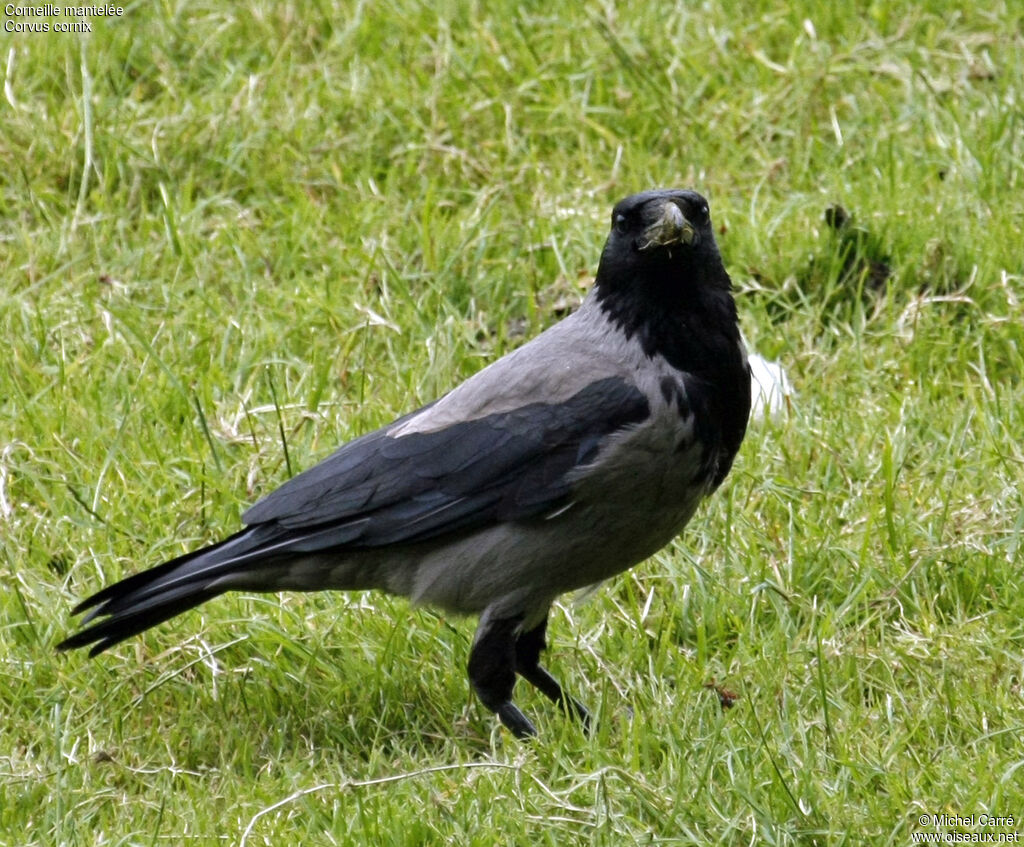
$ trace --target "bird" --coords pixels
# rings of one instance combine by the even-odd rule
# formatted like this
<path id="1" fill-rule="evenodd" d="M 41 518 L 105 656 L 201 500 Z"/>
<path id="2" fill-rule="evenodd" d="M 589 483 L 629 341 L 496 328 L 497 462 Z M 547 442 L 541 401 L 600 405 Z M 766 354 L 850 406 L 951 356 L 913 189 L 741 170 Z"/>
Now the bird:
<path id="1" fill-rule="evenodd" d="M 743 441 L 751 408 L 751 377 L 730 279 L 718 249 L 706 198 L 691 189 L 651 189 L 616 202 L 593 285 L 576 311 L 471 376 L 438 400 L 344 444 L 321 462 L 289 479 L 242 514 L 243 529 L 222 540 L 116 582 L 80 603 L 71 614 L 89 613 L 78 631 L 56 646 L 62 651 L 91 645 L 90 656 L 228 591 L 380 590 L 450 613 L 480 617 L 468 655 L 468 680 L 478 698 L 516 738 L 537 736 L 536 726 L 512 700 L 517 677 L 521 677 L 589 729 L 590 713 L 541 663 L 551 605 L 560 595 L 600 583 L 644 561 L 679 535 L 703 500 L 722 484 Z"/>

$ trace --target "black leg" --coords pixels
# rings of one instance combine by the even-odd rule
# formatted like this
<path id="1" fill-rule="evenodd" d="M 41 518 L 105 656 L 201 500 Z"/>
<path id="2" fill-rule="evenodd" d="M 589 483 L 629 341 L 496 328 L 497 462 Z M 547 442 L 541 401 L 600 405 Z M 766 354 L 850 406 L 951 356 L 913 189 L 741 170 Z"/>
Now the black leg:
<path id="1" fill-rule="evenodd" d="M 516 636 L 521 617 L 492 620 L 485 614 L 480 623 L 469 657 L 468 670 L 471 685 L 484 705 L 498 716 L 502 723 L 518 738 L 536 737 L 537 732 L 532 723 L 512 701 L 517 664 L 516 657 Z"/>
<path id="2" fill-rule="evenodd" d="M 573 714 L 582 722 L 585 732 L 590 730 L 590 716 L 588 710 L 578 701 L 567 694 L 555 678 L 539 664 L 539 657 L 542 650 L 546 648 L 545 636 L 547 623 L 547 616 L 537 627 L 519 635 L 515 642 L 515 671 L 533 685 L 546 696 L 564 709 L 568 713 Z"/>

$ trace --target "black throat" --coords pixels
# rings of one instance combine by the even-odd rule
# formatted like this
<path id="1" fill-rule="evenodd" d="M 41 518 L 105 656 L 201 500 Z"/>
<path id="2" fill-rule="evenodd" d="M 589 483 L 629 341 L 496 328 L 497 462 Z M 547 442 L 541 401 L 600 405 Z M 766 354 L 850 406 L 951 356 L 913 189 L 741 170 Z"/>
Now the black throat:
<path id="1" fill-rule="evenodd" d="M 613 257 L 603 256 L 595 284 L 595 296 L 601 309 L 629 340 L 635 339 L 648 357 L 662 356 L 671 366 L 681 372 L 697 421 L 698 435 L 705 444 L 717 446 L 716 486 L 725 476 L 745 434 L 751 403 L 750 371 L 741 345 L 738 318 L 729 278 L 717 253 L 686 265 L 667 256 L 663 260 L 645 262 L 642 267 L 620 268 Z"/>

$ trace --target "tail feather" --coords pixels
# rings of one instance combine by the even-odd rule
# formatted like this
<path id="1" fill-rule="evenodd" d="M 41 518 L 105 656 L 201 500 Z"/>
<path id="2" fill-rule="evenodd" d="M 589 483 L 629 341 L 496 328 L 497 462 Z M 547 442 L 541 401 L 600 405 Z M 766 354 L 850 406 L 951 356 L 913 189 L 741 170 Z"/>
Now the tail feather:
<path id="1" fill-rule="evenodd" d="M 134 609 L 99 622 L 69 637 L 56 646 L 61 651 L 92 645 L 89 651 L 90 658 L 114 645 L 148 629 L 223 593 L 219 590 L 208 590 L 203 587 L 184 586 L 175 590 L 158 602 L 146 604 L 145 608 Z"/>
<path id="2" fill-rule="evenodd" d="M 57 645 L 57 649 L 63 651 L 93 644 L 89 656 L 94 656 L 105 649 L 225 592 L 225 577 L 248 570 L 274 555 L 274 534 L 267 525 L 247 528 L 217 544 L 189 553 L 153 568 L 133 575 L 103 589 L 76 606 L 73 615 L 91 610 L 82 623 L 86 625 L 99 618 L 103 619 L 74 634 Z"/>

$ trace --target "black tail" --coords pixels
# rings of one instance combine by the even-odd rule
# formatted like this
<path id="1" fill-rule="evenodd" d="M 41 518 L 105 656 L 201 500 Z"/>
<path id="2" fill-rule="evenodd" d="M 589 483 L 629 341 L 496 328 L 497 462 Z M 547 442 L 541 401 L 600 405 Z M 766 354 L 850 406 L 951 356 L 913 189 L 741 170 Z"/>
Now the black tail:
<path id="1" fill-rule="evenodd" d="M 61 651 L 92 645 L 89 656 L 94 656 L 107 648 L 219 595 L 233 587 L 232 579 L 273 558 L 275 532 L 271 526 L 259 525 L 246 529 L 217 544 L 192 552 L 108 586 L 75 607 L 72 614 L 79 614 L 92 608 L 83 625 L 100 617 L 105 619 L 74 634 L 56 646 Z"/>

